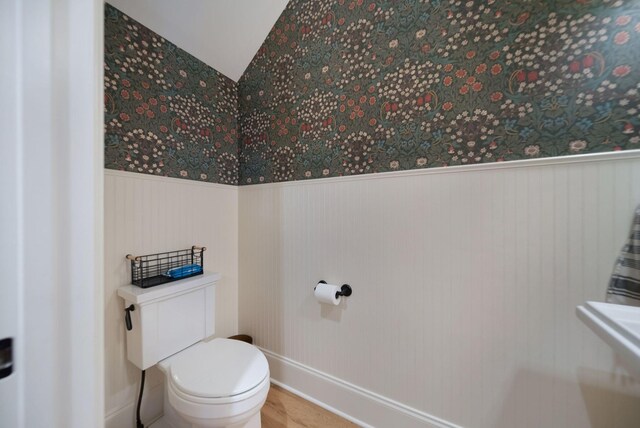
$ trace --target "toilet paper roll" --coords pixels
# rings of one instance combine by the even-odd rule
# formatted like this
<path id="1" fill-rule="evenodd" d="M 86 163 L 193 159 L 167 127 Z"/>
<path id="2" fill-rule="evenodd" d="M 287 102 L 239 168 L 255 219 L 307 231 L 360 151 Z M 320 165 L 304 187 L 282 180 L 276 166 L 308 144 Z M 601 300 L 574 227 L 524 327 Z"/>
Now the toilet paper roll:
<path id="1" fill-rule="evenodd" d="M 314 295 L 317 301 L 328 304 L 338 305 L 341 300 L 341 296 L 336 297 L 336 292 L 340 291 L 340 287 L 330 284 L 318 283 L 314 290 Z"/>

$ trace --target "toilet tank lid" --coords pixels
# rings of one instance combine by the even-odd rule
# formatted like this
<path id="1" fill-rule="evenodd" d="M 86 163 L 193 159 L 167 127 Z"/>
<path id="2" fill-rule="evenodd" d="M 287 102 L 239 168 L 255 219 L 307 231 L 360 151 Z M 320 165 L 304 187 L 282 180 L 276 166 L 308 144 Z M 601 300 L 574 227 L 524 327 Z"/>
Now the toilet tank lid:
<path id="1" fill-rule="evenodd" d="M 118 296 L 122 297 L 127 301 L 136 304 L 144 304 L 156 300 L 180 294 L 210 285 L 217 282 L 222 277 L 219 273 L 206 271 L 201 275 L 181 280 L 175 281 L 149 288 L 143 288 L 133 285 L 126 285 L 118 288 L 117 292 Z"/>
<path id="2" fill-rule="evenodd" d="M 264 354 L 254 346 L 241 341 L 217 338 L 209 342 L 201 342 L 161 362 L 162 365 L 174 386 L 188 395 L 206 398 L 216 398 L 229 397 L 246 392 L 260 384 L 269 374 L 268 364 Z"/>

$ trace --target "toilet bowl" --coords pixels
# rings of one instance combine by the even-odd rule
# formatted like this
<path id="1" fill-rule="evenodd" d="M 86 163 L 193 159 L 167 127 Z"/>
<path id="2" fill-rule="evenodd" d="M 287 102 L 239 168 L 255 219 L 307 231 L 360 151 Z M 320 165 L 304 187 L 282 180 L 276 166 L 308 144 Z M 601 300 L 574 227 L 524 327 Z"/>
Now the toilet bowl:
<path id="1" fill-rule="evenodd" d="M 215 286 L 220 277 L 218 273 L 206 272 L 199 276 L 145 289 L 131 285 L 118 288 L 118 295 L 123 298 L 127 321 L 127 359 L 143 371 L 156 365 L 165 376 L 163 417 L 151 426 L 157 428 L 261 428 L 260 410 L 266 399 L 270 384 L 269 368 L 266 358 L 259 349 L 247 343 L 235 340 L 217 338 L 209 341 L 215 332 Z"/>
<path id="2" fill-rule="evenodd" d="M 264 355 L 256 347 L 243 342 L 227 339 L 215 339 L 208 342 L 200 342 L 158 363 L 158 367 L 165 375 L 165 384 L 164 423 L 174 428 L 214 427 L 219 428 L 260 428 L 260 410 L 266 399 L 270 384 L 268 363 Z"/>

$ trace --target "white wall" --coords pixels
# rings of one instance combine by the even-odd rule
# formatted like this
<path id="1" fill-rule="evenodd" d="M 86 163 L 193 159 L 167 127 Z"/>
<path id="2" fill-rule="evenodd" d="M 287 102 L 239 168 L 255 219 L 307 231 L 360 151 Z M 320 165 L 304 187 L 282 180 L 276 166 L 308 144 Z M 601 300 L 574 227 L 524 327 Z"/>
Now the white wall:
<path id="1" fill-rule="evenodd" d="M 241 187 L 239 198 L 240 266 L 240 332 L 252 335 L 258 345 L 267 351 L 275 379 L 364 423 L 376 426 L 417 426 L 512 427 L 634 427 L 640 419 L 640 384 L 628 378 L 608 347 L 575 317 L 575 306 L 587 300 L 602 300 L 615 258 L 628 232 L 634 206 L 640 202 L 640 154 L 629 153 L 421 171 Z M 312 287 L 319 280 L 351 284 L 355 293 L 338 307 L 322 306 L 313 300 Z"/>
<path id="2" fill-rule="evenodd" d="M 220 272 L 223 276 L 216 289 L 216 336 L 225 337 L 237 333 L 238 277 L 238 187 L 107 170 L 105 170 L 105 338 L 106 427 L 134 427 L 134 411 L 141 372 L 126 359 L 123 301 L 115 295 L 117 287 L 130 283 L 130 270 L 124 258 L 126 254 L 143 254 L 187 248 L 194 244 L 205 245 L 205 269 Z M 159 415 L 162 408 L 162 377 L 156 369 L 149 369 L 142 414 L 145 425 Z"/>

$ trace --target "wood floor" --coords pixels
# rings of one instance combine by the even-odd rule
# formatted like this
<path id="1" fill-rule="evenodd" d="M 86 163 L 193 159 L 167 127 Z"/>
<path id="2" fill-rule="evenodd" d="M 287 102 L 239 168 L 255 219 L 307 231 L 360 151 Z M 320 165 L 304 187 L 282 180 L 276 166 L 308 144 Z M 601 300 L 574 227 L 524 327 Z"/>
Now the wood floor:
<path id="1" fill-rule="evenodd" d="M 265 404 L 261 412 L 262 428 L 331 428 L 356 427 L 358 426 L 316 405 L 293 394 L 277 386 L 272 384 Z"/>

